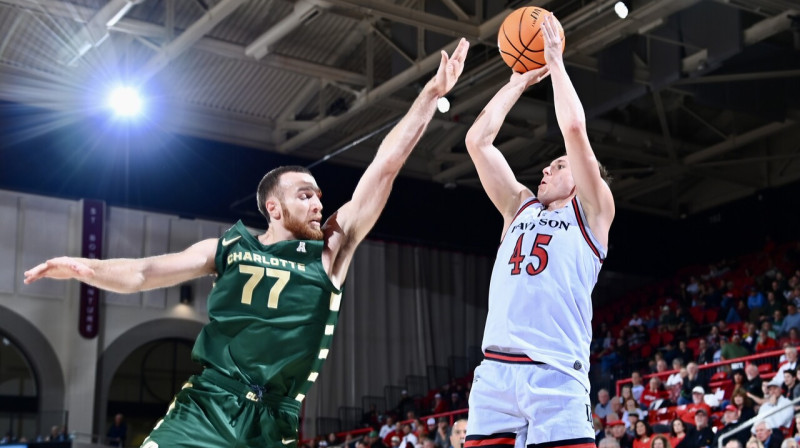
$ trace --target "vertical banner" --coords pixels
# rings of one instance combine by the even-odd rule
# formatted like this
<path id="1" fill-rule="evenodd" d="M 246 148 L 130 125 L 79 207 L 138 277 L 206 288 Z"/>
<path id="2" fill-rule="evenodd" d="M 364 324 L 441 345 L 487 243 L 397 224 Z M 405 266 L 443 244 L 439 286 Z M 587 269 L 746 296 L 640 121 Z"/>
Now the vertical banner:
<path id="1" fill-rule="evenodd" d="M 96 200 L 83 200 L 83 209 L 81 255 L 85 258 L 96 259 L 102 257 L 103 228 L 105 215 L 104 210 L 104 202 Z M 81 282 L 80 291 L 79 332 L 85 339 L 92 339 L 97 336 L 99 327 L 99 289 Z"/>

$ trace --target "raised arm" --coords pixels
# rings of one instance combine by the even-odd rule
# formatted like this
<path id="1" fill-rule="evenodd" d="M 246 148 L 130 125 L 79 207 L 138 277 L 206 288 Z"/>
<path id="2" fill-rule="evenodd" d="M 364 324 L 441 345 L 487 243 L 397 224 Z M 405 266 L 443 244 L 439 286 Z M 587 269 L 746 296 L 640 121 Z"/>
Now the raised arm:
<path id="1" fill-rule="evenodd" d="M 329 274 L 333 280 L 343 281 L 351 258 L 357 245 L 375 224 L 387 201 L 394 180 L 414 147 L 422 136 L 436 109 L 436 101 L 451 90 L 462 72 L 469 44 L 466 40 L 462 39 L 450 57 L 443 50 L 440 65 L 435 75 L 425 86 L 407 113 L 388 134 L 381 144 L 374 159 L 366 170 L 356 187 L 351 200 L 341 207 L 326 223 L 324 227 L 330 259 Z"/>
<path id="2" fill-rule="evenodd" d="M 541 28 L 545 43 L 545 55 L 553 87 L 556 118 L 564 138 L 568 160 L 577 189 L 577 195 L 583 206 L 591 229 L 600 242 L 607 248 L 608 232 L 615 213 L 615 208 L 611 190 L 601 176 L 596 158 L 591 147 L 586 130 L 585 115 L 581 102 L 567 74 L 562 56 L 562 42 L 559 31 L 561 25 L 551 13 L 544 17 Z"/>
<path id="3" fill-rule="evenodd" d="M 547 76 L 548 68 L 544 67 L 540 69 L 529 71 L 523 74 L 514 73 L 509 82 L 500 89 L 481 112 L 466 135 L 466 145 L 487 195 L 504 218 L 507 226 L 523 200 L 533 195 L 530 189 L 519 183 L 500 150 L 492 145 L 508 113 L 523 93 L 529 86 L 539 82 Z"/>
<path id="4" fill-rule="evenodd" d="M 194 244 L 182 252 L 137 259 L 109 259 L 105 260 L 65 257 L 51 259 L 25 272 L 24 284 L 29 284 L 42 278 L 63 279 L 74 279 L 102 289 L 119 293 L 130 293 L 175 285 L 199 277 L 215 273 L 214 257 L 216 252 L 217 239 L 208 239 Z"/>

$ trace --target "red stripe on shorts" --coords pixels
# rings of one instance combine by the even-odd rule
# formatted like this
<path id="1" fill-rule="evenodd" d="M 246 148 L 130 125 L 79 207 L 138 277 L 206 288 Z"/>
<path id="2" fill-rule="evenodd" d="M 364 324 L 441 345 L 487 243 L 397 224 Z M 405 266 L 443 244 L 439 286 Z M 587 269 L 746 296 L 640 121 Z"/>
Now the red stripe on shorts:
<path id="1" fill-rule="evenodd" d="M 491 438 L 493 439 L 475 440 L 469 440 L 465 442 L 464 447 L 466 448 L 482 446 L 493 445 L 515 445 L 515 438 Z"/>

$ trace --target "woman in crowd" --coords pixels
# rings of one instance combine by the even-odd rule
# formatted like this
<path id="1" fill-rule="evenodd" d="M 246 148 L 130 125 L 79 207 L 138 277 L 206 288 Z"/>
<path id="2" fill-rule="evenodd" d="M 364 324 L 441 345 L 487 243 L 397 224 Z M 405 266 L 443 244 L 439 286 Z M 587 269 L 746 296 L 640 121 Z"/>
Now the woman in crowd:
<path id="1" fill-rule="evenodd" d="M 677 448 L 686 437 L 687 435 L 687 429 L 686 425 L 682 420 L 678 418 L 674 418 L 670 424 L 670 439 L 669 441 L 672 448 Z"/>
<path id="2" fill-rule="evenodd" d="M 653 433 L 651 426 L 644 420 L 639 420 L 636 424 L 634 429 L 636 437 L 633 443 L 633 448 L 650 448 L 651 440 Z"/>

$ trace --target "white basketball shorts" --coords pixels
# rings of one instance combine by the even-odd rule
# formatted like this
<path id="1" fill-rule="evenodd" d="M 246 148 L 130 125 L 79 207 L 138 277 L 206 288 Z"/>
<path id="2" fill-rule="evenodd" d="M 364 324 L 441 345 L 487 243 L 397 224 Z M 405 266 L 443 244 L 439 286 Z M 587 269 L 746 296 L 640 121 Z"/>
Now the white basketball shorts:
<path id="1" fill-rule="evenodd" d="M 576 379 L 546 364 L 534 361 L 524 355 L 499 353 L 487 350 L 485 360 L 476 368 L 469 400 L 469 414 L 465 448 L 549 448 L 554 447 L 595 448 L 595 432 L 592 425 L 589 391 Z"/>

